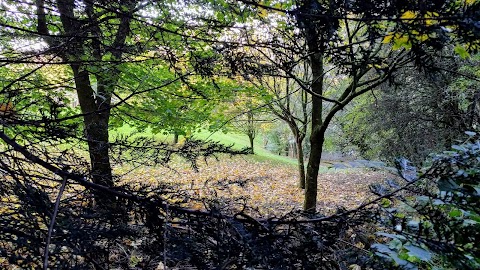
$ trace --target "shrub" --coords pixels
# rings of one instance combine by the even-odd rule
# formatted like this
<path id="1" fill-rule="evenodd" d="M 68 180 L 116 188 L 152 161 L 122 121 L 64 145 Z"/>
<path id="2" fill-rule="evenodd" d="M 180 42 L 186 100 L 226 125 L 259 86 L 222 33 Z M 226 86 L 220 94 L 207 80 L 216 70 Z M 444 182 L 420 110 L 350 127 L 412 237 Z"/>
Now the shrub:
<path id="1" fill-rule="evenodd" d="M 430 164 L 419 177 L 404 177 L 409 183 L 404 193 L 390 199 L 383 199 L 384 217 L 382 221 L 385 231 L 376 233 L 384 243 L 377 243 L 373 245 L 377 255 L 386 258 L 402 269 L 480 269 L 480 203 L 480 141 L 474 132 L 466 132 L 471 137 L 467 142 L 452 146 L 452 149 L 432 157 Z M 416 169 L 404 163 L 403 170 L 415 171 Z"/>

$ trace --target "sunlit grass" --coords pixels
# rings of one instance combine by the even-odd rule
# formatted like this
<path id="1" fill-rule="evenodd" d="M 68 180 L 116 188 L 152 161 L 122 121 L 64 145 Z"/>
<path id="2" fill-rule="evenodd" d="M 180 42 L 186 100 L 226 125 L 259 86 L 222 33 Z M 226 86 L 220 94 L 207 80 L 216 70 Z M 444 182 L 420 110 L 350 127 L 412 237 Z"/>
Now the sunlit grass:
<path id="1" fill-rule="evenodd" d="M 201 133 L 197 133 L 196 136 L 201 139 L 206 139 L 219 142 L 226 145 L 234 145 L 233 148 L 238 149 L 249 147 L 249 141 L 247 136 L 245 135 L 233 133 L 226 133 L 220 132 L 212 133 L 208 131 L 202 131 Z M 254 141 L 254 148 L 255 154 L 251 157 L 257 161 L 267 161 L 275 163 L 282 164 L 297 165 L 297 160 L 289 157 L 283 156 L 278 155 L 267 150 L 263 148 L 263 135 L 258 135 Z"/>
<path id="2" fill-rule="evenodd" d="M 198 139 L 211 141 L 220 143 L 228 146 L 232 145 L 234 149 L 239 150 L 249 146 L 248 136 L 234 133 L 229 133 L 217 132 L 213 133 L 206 130 L 194 134 L 193 137 Z M 263 148 L 263 138 L 260 134 L 254 141 L 255 154 L 244 157 L 247 159 L 252 159 L 256 161 L 269 162 L 277 164 L 286 164 L 294 166 L 297 165 L 296 159 L 284 156 L 281 156 L 271 152 Z M 160 141 L 173 142 L 173 135 L 165 135 L 161 133 L 153 134 L 150 129 L 146 129 L 139 132 L 132 127 L 126 125 L 110 132 L 111 139 L 120 134 L 126 134 L 135 133 L 142 136 L 153 137 Z M 179 141 L 183 140 L 181 137 Z"/>

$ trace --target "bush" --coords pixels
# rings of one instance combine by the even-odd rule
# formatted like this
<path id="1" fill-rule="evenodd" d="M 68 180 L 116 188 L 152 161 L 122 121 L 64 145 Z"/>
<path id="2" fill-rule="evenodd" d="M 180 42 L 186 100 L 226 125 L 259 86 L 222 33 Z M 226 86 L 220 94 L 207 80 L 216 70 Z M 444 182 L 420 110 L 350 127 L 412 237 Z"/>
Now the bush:
<path id="1" fill-rule="evenodd" d="M 478 136 L 472 132 L 466 132 L 471 137 L 467 142 L 453 146 L 451 151 L 447 151 L 433 157 L 430 164 L 418 178 L 405 178 L 408 182 L 406 192 L 392 199 L 383 199 L 384 217 L 382 223 L 385 231 L 376 233 L 384 242 L 373 245 L 376 250 L 376 254 L 389 260 L 401 268 L 408 269 L 480 269 L 480 213 L 480 141 L 473 139 Z M 413 167 L 403 166 L 404 170 L 414 171 Z"/>

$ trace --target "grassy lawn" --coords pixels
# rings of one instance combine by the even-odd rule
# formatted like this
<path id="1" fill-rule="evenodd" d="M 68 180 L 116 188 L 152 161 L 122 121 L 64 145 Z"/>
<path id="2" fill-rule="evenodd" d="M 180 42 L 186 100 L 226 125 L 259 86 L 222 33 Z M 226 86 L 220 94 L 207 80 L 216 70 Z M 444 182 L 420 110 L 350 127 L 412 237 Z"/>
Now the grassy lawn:
<path id="1" fill-rule="evenodd" d="M 238 149 L 249 147 L 249 141 L 247 136 L 242 134 L 230 133 L 226 134 L 221 132 L 212 133 L 208 131 L 202 131 L 201 133 L 197 133 L 195 136 L 200 139 L 207 139 L 213 141 L 219 142 L 226 145 L 234 145 L 233 148 Z M 255 153 L 252 158 L 257 161 L 269 161 L 275 163 L 282 164 L 297 165 L 297 160 L 289 157 L 283 156 L 278 155 L 267 150 L 263 148 L 263 136 L 260 135 L 255 138 L 254 143 L 254 147 Z"/>
<path id="2" fill-rule="evenodd" d="M 225 145 L 233 145 L 233 148 L 238 150 L 249 146 L 248 138 L 246 135 L 231 133 L 226 134 L 222 132 L 217 132 L 213 133 L 205 130 L 194 134 L 194 138 L 218 142 Z M 257 136 L 254 141 L 255 154 L 246 158 L 251 158 L 256 161 L 267 161 L 272 163 L 296 166 L 297 164 L 296 159 L 284 156 L 280 156 L 263 148 L 263 136 Z M 149 129 L 139 133 L 139 135 L 148 136 L 153 136 L 161 141 L 172 142 L 173 140 L 173 135 L 156 134 L 152 134 Z M 135 131 L 135 129 L 125 124 L 124 126 L 116 130 L 110 132 L 112 138 L 119 134 L 127 134 Z"/>
<path id="3" fill-rule="evenodd" d="M 255 154 L 246 156 L 243 158 L 256 162 L 267 162 L 273 165 L 282 165 L 291 166 L 292 169 L 297 170 L 297 159 L 278 155 L 263 148 L 263 135 L 261 134 L 254 139 L 254 146 Z M 249 141 L 247 136 L 242 134 L 217 132 L 213 133 L 206 130 L 194 134 L 193 137 L 197 139 L 212 141 L 227 145 L 233 145 L 233 148 L 238 150 L 249 146 Z M 160 133 L 154 134 L 148 129 L 138 133 L 138 135 L 149 136 L 153 136 L 160 141 L 169 142 L 170 144 L 173 140 L 173 135 L 165 135 Z M 117 134 L 134 132 L 135 129 L 125 124 L 124 126 L 116 130 L 110 132 L 112 138 Z M 319 173 L 331 173 L 337 171 L 336 169 L 328 167 L 328 164 L 324 164 L 322 163 L 320 167 Z M 351 169 L 342 169 L 343 172 L 347 172 Z M 183 137 L 181 136 L 179 140 L 182 141 Z"/>

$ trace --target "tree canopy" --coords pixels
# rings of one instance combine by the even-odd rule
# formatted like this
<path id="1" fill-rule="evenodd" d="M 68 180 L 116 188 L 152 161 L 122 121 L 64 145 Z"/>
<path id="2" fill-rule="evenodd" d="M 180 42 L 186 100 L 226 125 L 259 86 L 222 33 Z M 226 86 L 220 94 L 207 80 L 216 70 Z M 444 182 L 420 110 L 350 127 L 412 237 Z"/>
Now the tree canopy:
<path id="1" fill-rule="evenodd" d="M 5 180 L 0 186 L 2 201 L 0 209 L 0 255 L 21 268 L 96 268 L 125 267 L 126 262 L 113 262 L 109 248 L 113 245 L 152 236 L 152 243 L 143 243 L 142 248 L 157 265 L 160 259 L 151 250 L 165 250 L 168 232 L 182 246 L 167 263 L 166 252 L 162 253 L 164 267 L 186 260 L 203 268 L 254 267 L 281 267 L 286 264 L 308 269 L 324 261 L 325 248 L 354 227 L 384 214 L 380 208 L 369 209 L 375 203 L 411 203 L 404 197 L 392 202 L 398 192 L 406 190 L 430 202 L 414 205 L 417 214 L 408 221 L 420 220 L 418 230 L 402 230 L 395 236 L 383 234 L 393 240 L 388 247 L 377 244 L 377 251 L 405 267 L 432 265 L 420 248 L 436 252 L 446 246 L 450 253 L 441 258 L 472 269 L 478 265 L 478 250 L 473 247 L 474 240 L 447 233 L 454 227 L 470 232 L 478 229 L 478 213 L 460 199 L 465 197 L 474 204 L 478 198 L 477 168 L 478 152 L 476 145 L 479 101 L 477 60 L 480 43 L 480 0 L 413 1 L 385 0 L 352 1 L 290 0 L 186 0 L 182 1 L 2 0 L 0 6 L 0 173 Z M 182 202 L 194 200 L 183 191 L 171 187 L 125 184 L 116 166 L 167 166 L 177 155 L 187 160 L 195 170 L 198 158 L 252 153 L 260 111 L 281 119 L 293 134 L 297 153 L 300 187 L 306 189 L 302 213 L 276 219 L 256 220 L 247 214 L 246 208 L 221 212 L 221 200 L 203 201 L 205 210 L 184 209 Z M 400 175 L 408 183 L 385 194 L 374 190 L 380 197 L 353 210 L 342 211 L 327 217 L 317 215 L 319 172 L 329 128 L 339 123 L 343 132 L 362 154 L 390 158 L 398 153 L 408 155 L 420 163 L 429 152 L 447 148 L 462 136 L 472 142 L 454 146 L 456 151 L 433 160 L 421 177 L 405 177 L 405 167 L 416 176 L 417 170 L 407 162 L 400 162 Z M 245 123 L 239 127 L 248 135 L 251 149 L 238 150 L 213 142 L 203 142 L 190 136 L 200 129 L 217 130 L 225 128 L 232 119 Z M 465 256 L 475 258 L 471 265 L 455 257 L 447 239 L 464 246 Z M 430 179 L 439 192 L 431 192 L 423 185 L 416 191 L 407 189 L 421 179 Z M 163 134 L 183 135 L 188 138 L 181 144 L 170 144 L 158 138 Z M 429 211 L 449 216 L 446 228 L 432 221 L 427 220 Z M 442 199 L 445 190 L 451 198 L 443 209 L 429 200 Z M 328 262 L 323 268 L 332 267 L 336 254 L 327 252 Z M 418 233 L 415 243 L 400 233 Z M 120 130 L 127 126 L 135 130 L 131 135 L 121 134 Z M 381 226 L 397 228 L 394 220 Z M 453 174 L 456 179 L 444 180 L 444 176 Z M 428 137 L 423 130 L 433 128 Z M 325 225 L 333 235 L 325 235 Z M 147 129 L 152 136 L 141 135 Z M 296 256 L 288 260 L 289 251 Z"/>

